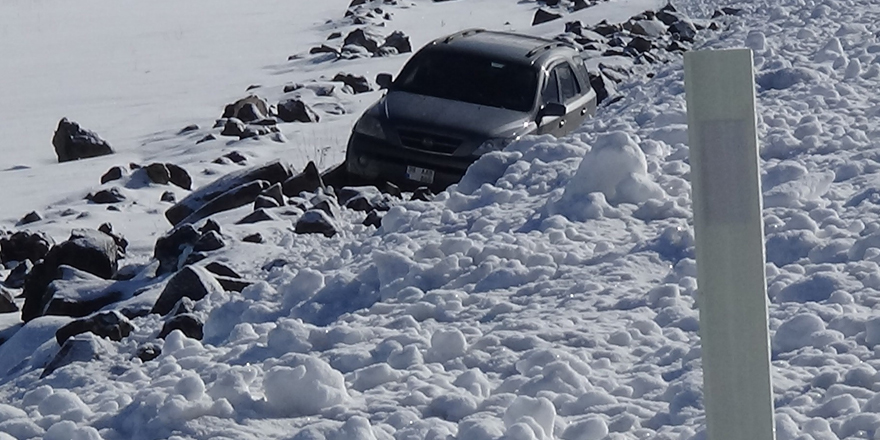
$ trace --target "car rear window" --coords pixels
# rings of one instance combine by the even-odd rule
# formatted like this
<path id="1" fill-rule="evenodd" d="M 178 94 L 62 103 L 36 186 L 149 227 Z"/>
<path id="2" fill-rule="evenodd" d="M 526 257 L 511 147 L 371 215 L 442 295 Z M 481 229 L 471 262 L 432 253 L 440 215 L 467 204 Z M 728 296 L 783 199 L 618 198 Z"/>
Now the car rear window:
<path id="1" fill-rule="evenodd" d="M 459 101 L 525 112 L 532 109 L 537 91 L 537 71 L 529 65 L 512 63 L 485 57 L 464 54 L 435 51 L 417 53 L 406 65 L 394 85 L 395 90 Z"/>

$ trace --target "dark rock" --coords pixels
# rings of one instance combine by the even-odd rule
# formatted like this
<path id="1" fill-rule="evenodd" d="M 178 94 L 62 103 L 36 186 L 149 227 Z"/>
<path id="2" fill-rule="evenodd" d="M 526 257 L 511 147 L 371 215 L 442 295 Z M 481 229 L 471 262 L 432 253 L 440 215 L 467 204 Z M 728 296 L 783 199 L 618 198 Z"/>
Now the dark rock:
<path id="1" fill-rule="evenodd" d="M 409 37 L 400 31 L 395 31 L 386 37 L 384 42 L 381 47 L 388 47 L 396 49 L 397 53 L 407 53 L 412 52 L 412 48 Z"/>
<path id="2" fill-rule="evenodd" d="M 259 233 L 253 233 L 242 238 L 243 243 L 244 242 L 253 243 L 257 243 L 258 244 L 263 242 L 263 238 L 261 234 Z"/>
<path id="3" fill-rule="evenodd" d="M 319 193 L 309 201 L 313 209 L 318 209 L 326 213 L 330 218 L 337 218 L 339 215 L 339 206 L 335 198 L 325 195 L 327 194 Z"/>
<path id="4" fill-rule="evenodd" d="M 181 135 L 196 131 L 200 128 L 197 124 L 190 124 L 192 125 L 188 125 L 180 130 L 177 135 Z"/>
<path id="5" fill-rule="evenodd" d="M 184 265 L 192 265 L 197 263 L 208 258 L 208 255 L 203 252 L 198 252 L 194 251 L 187 255 L 185 262 L 184 260 Z"/>
<path id="6" fill-rule="evenodd" d="M 114 166 L 107 171 L 104 175 L 102 175 L 100 180 L 102 184 L 112 181 L 121 179 L 125 172 L 123 168 L 119 166 Z"/>
<path id="7" fill-rule="evenodd" d="M 69 339 L 65 343 L 53 359 L 48 364 L 44 369 L 40 376 L 42 378 L 49 376 L 55 371 L 63 367 L 76 362 L 89 362 L 100 359 L 112 353 L 113 347 L 102 339 L 89 333 L 85 333 Z"/>
<path id="8" fill-rule="evenodd" d="M 55 336 L 59 346 L 63 346 L 68 339 L 77 335 L 88 332 L 104 338 L 110 339 L 114 341 L 120 341 L 129 335 L 134 328 L 133 324 L 127 318 L 116 311 L 109 311 L 95 314 L 87 318 L 75 320 L 63 326 L 56 331 Z"/>
<path id="9" fill-rule="evenodd" d="M 564 32 L 567 33 L 573 33 L 581 37 L 584 30 L 583 24 L 578 20 L 574 21 L 568 22 L 565 23 Z"/>
<path id="10" fill-rule="evenodd" d="M 543 0 L 543 3 L 547 6 L 554 7 L 559 5 L 560 4 L 560 0 Z"/>
<path id="11" fill-rule="evenodd" d="M 42 232 L 37 232 L 19 231 L 9 236 L 0 238 L 0 263 L 6 264 L 10 261 L 21 261 L 28 260 L 35 262 L 43 258 L 49 251 L 51 247 L 55 244 L 53 238 Z"/>
<path id="12" fill-rule="evenodd" d="M 165 315 L 169 313 L 180 300 L 184 297 L 197 301 L 212 293 L 218 292 L 222 292 L 222 288 L 213 276 L 205 268 L 190 265 L 185 267 L 171 277 L 151 310 L 151 313 Z"/>
<path id="13" fill-rule="evenodd" d="M 632 24 L 631 34 L 646 37 L 649 39 L 655 39 L 659 38 L 666 33 L 668 26 L 658 20 L 638 20 Z"/>
<path id="14" fill-rule="evenodd" d="M 240 220 L 235 223 L 238 224 L 251 224 L 265 221 L 269 221 L 278 220 L 278 218 L 272 215 L 264 209 L 260 208 L 249 214 Z"/>
<path id="15" fill-rule="evenodd" d="M 164 236 L 157 239 L 154 249 L 154 256 L 159 262 L 159 267 L 157 271 L 157 275 L 174 272 L 180 268 L 181 256 L 192 249 L 200 236 L 192 225 L 187 224 L 176 228 Z"/>
<path id="16" fill-rule="evenodd" d="M 237 151 L 233 151 L 229 153 L 228 153 L 222 157 L 227 158 L 233 162 L 238 164 L 242 164 L 246 162 L 247 161 L 247 157 Z"/>
<path id="17" fill-rule="evenodd" d="M 690 50 L 690 47 L 684 43 L 680 41 L 674 40 L 667 46 L 666 50 L 670 52 L 676 52 L 681 53 Z"/>
<path id="18" fill-rule="evenodd" d="M 337 56 L 340 56 L 340 51 L 333 47 L 329 46 L 325 44 L 321 44 L 323 45 L 312 47 L 309 51 L 310 54 L 314 54 L 331 53 Z"/>
<path id="19" fill-rule="evenodd" d="M 572 7 L 572 10 L 575 11 L 581 10 L 586 8 L 589 7 L 589 6 L 585 0 L 574 0 Z"/>
<path id="20" fill-rule="evenodd" d="M 63 162 L 111 154 L 114 152 L 109 144 L 93 132 L 81 128 L 77 123 L 69 121 L 67 118 L 62 118 L 59 122 L 58 126 L 54 134 L 52 142 L 59 162 Z"/>
<path id="21" fill-rule="evenodd" d="M 168 314 L 168 316 L 175 316 L 194 312 L 196 304 L 191 298 L 184 297 L 179 300 Z"/>
<path id="22" fill-rule="evenodd" d="M 232 278 L 243 278 L 237 272 L 228 266 L 222 263 L 216 262 L 211 262 L 205 266 L 205 269 L 216 275 Z"/>
<path id="23" fill-rule="evenodd" d="M 280 161 L 274 161 L 261 166 L 249 168 L 227 174 L 211 183 L 200 188 L 166 211 L 165 215 L 172 225 L 176 225 L 211 201 L 235 188 L 254 181 L 263 181 L 272 184 L 284 182 L 291 177 L 292 171 L 289 166 Z M 259 192 L 252 197 L 249 203 L 255 199 Z"/>
<path id="24" fill-rule="evenodd" d="M 349 33 L 344 40 L 344 45 L 356 45 L 364 48 L 371 53 L 375 53 L 382 43 L 380 36 L 363 28 L 358 28 Z"/>
<path id="25" fill-rule="evenodd" d="M 245 132 L 247 128 L 244 122 L 236 118 L 232 117 L 232 118 L 227 119 L 223 129 L 220 134 L 223 136 L 236 137 L 241 137 Z"/>
<path id="26" fill-rule="evenodd" d="M 278 103 L 278 118 L 285 122 L 300 122 L 305 123 L 320 122 L 320 116 L 302 101 L 298 99 L 288 99 Z"/>
<path id="27" fill-rule="evenodd" d="M 183 168 L 175 164 L 167 163 L 163 165 L 165 165 L 168 170 L 170 175 L 169 182 L 179 187 L 187 190 L 191 190 L 192 186 L 192 179 L 188 172 Z"/>
<path id="28" fill-rule="evenodd" d="M 199 234 L 205 234 L 210 231 L 215 231 L 213 232 L 221 233 L 221 229 L 218 223 L 212 219 L 208 219 L 205 223 L 199 230 Z"/>
<path id="29" fill-rule="evenodd" d="M 383 192 L 390 195 L 398 198 L 402 198 L 402 193 L 399 187 L 393 183 L 386 181 L 383 186 Z"/>
<path id="30" fill-rule="evenodd" d="M 142 346 L 137 349 L 136 356 L 143 362 L 147 362 L 157 358 L 157 357 L 161 355 L 161 349 L 157 344 L 149 343 Z"/>
<path id="31" fill-rule="evenodd" d="M 320 233 L 328 237 L 332 237 L 338 232 L 332 220 L 324 211 L 317 209 L 312 209 L 304 213 L 295 224 L 295 232 L 298 234 L 305 234 Z"/>
<path id="32" fill-rule="evenodd" d="M 634 49 L 637 53 L 644 53 L 649 51 L 652 49 L 653 45 L 651 41 L 643 37 L 639 36 L 635 36 L 625 47 Z"/>
<path id="33" fill-rule="evenodd" d="M 410 199 L 411 201 L 418 200 L 428 202 L 432 201 L 434 197 L 434 193 L 430 189 L 426 187 L 418 187 L 413 193 Z"/>
<path id="34" fill-rule="evenodd" d="M 235 118 L 243 122 L 249 122 L 267 118 L 270 114 L 268 102 L 264 99 L 258 97 L 253 95 L 241 99 L 225 107 L 223 118 Z"/>
<path id="35" fill-rule="evenodd" d="M 277 183 L 264 190 L 261 194 L 261 196 L 268 197 L 277 202 L 278 206 L 284 206 L 284 200 L 283 187 L 281 183 Z"/>
<path id="36" fill-rule="evenodd" d="M 160 332 L 158 337 L 163 339 L 175 330 L 179 330 L 186 336 L 192 339 L 201 340 L 204 335 L 203 328 L 204 324 L 200 318 L 193 314 L 182 314 L 173 317 L 166 322 Z"/>
<path id="37" fill-rule="evenodd" d="M 196 144 L 198 144 L 216 139 L 216 137 L 212 134 L 207 134 L 207 135 L 197 141 Z"/>
<path id="38" fill-rule="evenodd" d="M 18 306 L 15 303 L 12 293 L 7 290 L 3 288 L 0 288 L 0 313 L 10 313 L 15 312 L 19 310 Z"/>
<path id="39" fill-rule="evenodd" d="M 197 210 L 182 220 L 181 223 L 194 223 L 217 213 L 237 208 L 254 202 L 261 192 L 270 186 L 269 182 L 261 180 L 246 183 L 231 189 L 224 193 L 214 198 L 202 206 Z"/>
<path id="40" fill-rule="evenodd" d="M 113 239 L 117 246 L 117 258 L 119 259 L 124 258 L 126 253 L 129 242 L 120 234 L 116 233 L 113 229 L 112 225 L 109 222 L 101 224 L 97 230 L 109 236 Z"/>
<path id="41" fill-rule="evenodd" d="M 622 30 L 622 26 L 614 24 L 609 24 L 604 20 L 597 24 L 593 29 L 593 31 L 604 37 L 608 37 L 613 35 Z"/>
<path id="42" fill-rule="evenodd" d="M 372 226 L 378 228 L 381 226 L 381 222 L 383 214 L 376 210 L 371 210 L 368 214 L 362 224 L 366 226 Z"/>
<path id="43" fill-rule="evenodd" d="M 161 195 L 160 200 L 164 202 L 175 203 L 176 203 L 176 197 L 174 193 L 170 191 L 166 191 Z"/>
<path id="44" fill-rule="evenodd" d="M 215 231 L 208 231 L 207 233 L 203 234 L 195 244 L 193 250 L 197 252 L 208 252 L 216 250 L 226 246 L 220 234 Z"/>
<path id="45" fill-rule="evenodd" d="M 680 20 L 669 26 L 669 32 L 680 41 L 692 43 L 697 33 L 696 27 L 690 21 L 684 20 Z"/>
<path id="46" fill-rule="evenodd" d="M 165 164 L 161 163 L 152 163 L 144 168 L 148 177 L 151 182 L 158 184 L 164 185 L 169 183 L 171 175 L 168 169 Z"/>
<path id="47" fill-rule="evenodd" d="M 26 277 L 33 267 L 33 263 L 29 260 L 22 260 L 9 273 L 4 281 L 4 286 L 11 288 L 23 288 Z"/>
<path id="48" fill-rule="evenodd" d="M 603 102 L 609 95 L 607 88 L 606 78 L 600 73 L 589 72 L 589 76 L 590 84 L 593 89 L 597 95 L 597 104 Z"/>
<path id="49" fill-rule="evenodd" d="M 742 9 L 729 7 L 723 7 L 722 6 L 721 11 L 724 15 L 739 15 L 742 11 Z"/>
<path id="50" fill-rule="evenodd" d="M 114 187 L 109 189 L 101 190 L 94 194 L 90 194 L 85 198 L 93 203 L 98 204 L 107 204 L 118 203 L 126 200 L 126 196 L 123 194 L 121 189 L 117 187 Z"/>
<path id="51" fill-rule="evenodd" d="M 18 226 L 34 223 L 43 219 L 37 211 L 31 211 L 19 220 L 17 223 Z"/>
<path id="52" fill-rule="evenodd" d="M 561 14 L 553 13 L 541 8 L 537 10 L 533 18 L 532 25 L 533 26 L 548 22 L 554 20 L 561 18 L 562 16 Z"/>
<path id="53" fill-rule="evenodd" d="M 296 176 L 290 178 L 284 181 L 282 186 L 283 194 L 289 197 L 298 195 L 302 192 L 314 192 L 325 187 L 323 180 L 314 162 L 310 161 L 305 168 L 303 172 Z"/>
<path id="54" fill-rule="evenodd" d="M 228 277 L 218 276 L 215 277 L 220 285 L 227 291 L 242 292 L 246 288 L 255 283 L 252 281 L 245 280 L 238 278 L 234 278 Z"/>
<path id="55" fill-rule="evenodd" d="M 339 32 L 333 32 L 328 36 L 327 40 L 331 40 L 341 38 L 342 36 L 343 35 Z"/>
<path id="56" fill-rule="evenodd" d="M 278 203 L 275 199 L 263 195 L 259 195 L 254 202 L 254 210 L 276 208 L 282 206 L 278 204 Z"/>
<path id="57" fill-rule="evenodd" d="M 662 9 L 656 13 L 656 18 L 665 24 L 665 25 L 670 26 L 680 20 L 681 16 L 674 11 L 664 10 Z"/>
<path id="58" fill-rule="evenodd" d="M 367 78 L 361 76 L 351 74 L 339 73 L 331 80 L 337 82 L 341 82 L 350 87 L 355 94 L 368 92 L 374 89 Z"/>
<path id="59" fill-rule="evenodd" d="M 248 91 L 260 88 L 263 86 L 259 84 L 251 84 L 253 85 L 249 85 L 246 89 L 246 91 Z"/>

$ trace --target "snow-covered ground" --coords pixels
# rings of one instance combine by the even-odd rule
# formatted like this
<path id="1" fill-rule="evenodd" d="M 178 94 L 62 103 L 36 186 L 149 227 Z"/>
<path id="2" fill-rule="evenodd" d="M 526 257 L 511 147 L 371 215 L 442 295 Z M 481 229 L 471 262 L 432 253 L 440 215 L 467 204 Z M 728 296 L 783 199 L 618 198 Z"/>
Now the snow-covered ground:
<path id="1" fill-rule="evenodd" d="M 460 184 L 430 201 L 401 202 L 386 214 L 379 229 L 361 225 L 364 214 L 342 209 L 337 236 L 295 235 L 289 218 L 250 225 L 232 224 L 251 210 L 245 207 L 217 215 L 227 246 L 209 255 L 256 283 L 240 292 L 215 292 L 197 303 L 195 313 L 206 320 L 202 342 L 176 332 L 157 340 L 163 319 L 155 314 L 133 319 L 136 329 L 119 343 L 100 339 L 100 359 L 73 363 L 40 378 L 59 349 L 54 332 L 71 319 L 48 316 L 29 322 L 0 348 L 0 438 L 87 439 L 504 439 L 703 438 L 704 419 L 682 62 L 647 66 L 617 87 L 620 97 L 567 138 L 531 137 L 479 160 Z M 169 230 L 160 196 L 170 186 L 123 187 L 128 199 L 114 212 L 81 199 L 101 187 L 98 179 L 110 166 L 163 161 L 185 166 L 199 186 L 241 166 L 211 162 L 229 151 L 242 152 L 253 166 L 281 157 L 300 169 L 309 159 L 329 165 L 340 160 L 352 121 L 380 92 L 335 95 L 345 114 L 323 114 L 320 124 L 281 124 L 283 138 L 235 141 L 223 137 L 196 145 L 228 103 L 252 93 L 278 100 L 285 85 L 349 72 L 368 76 L 398 70 L 407 56 L 330 62 L 320 57 L 296 58 L 340 28 L 347 1 L 245 3 L 228 1 L 148 2 L 93 0 L 81 2 L 8 0 L 0 4 L 0 35 L 4 40 L 0 155 L 0 229 L 17 230 L 16 221 L 33 209 L 45 219 L 26 226 L 64 241 L 74 227 L 94 228 L 107 220 L 132 243 L 126 263 L 149 274 L 154 240 Z M 721 30 L 699 34 L 699 48 L 749 47 L 755 51 L 767 247 L 774 390 L 778 439 L 876 438 L 880 433 L 880 363 L 874 349 L 880 341 L 880 320 L 873 315 L 880 287 L 880 211 L 878 207 L 877 90 L 880 85 L 880 14 L 870 0 L 716 2 L 677 0 L 672 3 L 693 18 L 707 18 L 723 5 L 744 9 L 739 16 L 717 18 Z M 536 4 L 511 0 L 419 1 L 381 6 L 393 15 L 384 30 L 404 30 L 416 48 L 437 36 L 474 25 L 552 35 L 562 32 L 561 20 L 529 29 Z M 118 150 L 115 155 L 56 165 L 50 141 L 56 122 L 64 115 L 100 133 Z M 572 15 L 586 23 L 617 21 L 665 2 L 646 0 L 612 0 Z M 150 306 L 165 284 L 160 277 L 125 306 Z M 135 354 L 149 343 L 161 349 L 160 357 L 143 363 Z M 264 244 L 243 243 L 240 238 L 259 230 Z M 18 322 L 18 314 L 5 314 L 3 329 Z M 177 135 L 182 126 L 199 124 L 195 133 Z"/>

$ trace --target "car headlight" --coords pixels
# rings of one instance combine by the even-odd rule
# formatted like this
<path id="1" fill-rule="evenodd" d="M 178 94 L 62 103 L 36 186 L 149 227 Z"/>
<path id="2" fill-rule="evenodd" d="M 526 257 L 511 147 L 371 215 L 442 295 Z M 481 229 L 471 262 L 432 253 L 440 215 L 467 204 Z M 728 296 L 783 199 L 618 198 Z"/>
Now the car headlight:
<path id="1" fill-rule="evenodd" d="M 519 140 L 519 136 L 515 137 L 503 138 L 492 138 L 485 141 L 474 151 L 474 155 L 480 156 L 493 151 L 498 151 L 502 150 L 509 145 L 515 141 Z"/>
<path id="2" fill-rule="evenodd" d="M 385 135 L 380 122 L 376 117 L 365 115 L 363 115 L 354 126 L 354 131 L 360 134 L 380 139 L 385 139 Z"/>

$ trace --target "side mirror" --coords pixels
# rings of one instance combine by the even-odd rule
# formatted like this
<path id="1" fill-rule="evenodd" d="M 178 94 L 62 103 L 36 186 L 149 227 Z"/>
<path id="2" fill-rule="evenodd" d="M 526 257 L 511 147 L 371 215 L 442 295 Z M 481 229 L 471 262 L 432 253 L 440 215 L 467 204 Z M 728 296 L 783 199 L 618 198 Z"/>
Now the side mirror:
<path id="1" fill-rule="evenodd" d="M 554 116 L 558 116 L 560 117 L 565 115 L 567 111 L 565 106 L 561 104 L 557 103 L 548 103 L 543 106 L 539 111 L 537 115 L 537 122 L 541 122 L 544 117 Z"/>
<path id="2" fill-rule="evenodd" d="M 389 89 L 393 82 L 393 78 L 391 74 L 385 73 L 379 73 L 376 78 L 376 82 L 380 89 Z"/>

